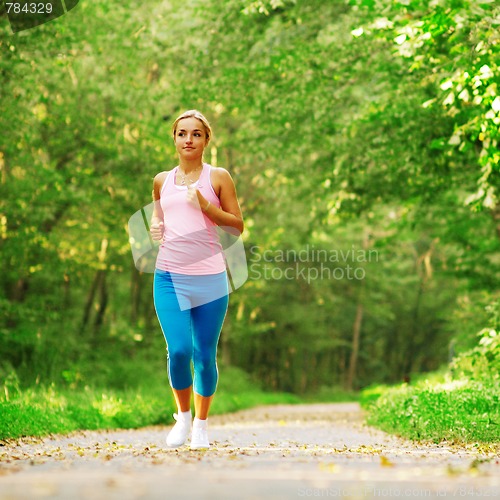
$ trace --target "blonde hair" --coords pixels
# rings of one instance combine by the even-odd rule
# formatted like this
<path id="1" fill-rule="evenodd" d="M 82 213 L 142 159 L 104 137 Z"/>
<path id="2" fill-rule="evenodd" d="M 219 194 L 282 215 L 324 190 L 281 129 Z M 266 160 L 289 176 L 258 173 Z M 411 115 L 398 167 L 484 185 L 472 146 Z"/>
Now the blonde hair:
<path id="1" fill-rule="evenodd" d="M 184 112 L 176 118 L 172 126 L 172 134 L 175 141 L 175 136 L 177 128 L 178 122 L 183 119 L 192 117 L 198 119 L 202 124 L 205 131 L 206 137 L 206 145 L 208 145 L 212 135 L 212 130 L 210 125 L 208 121 L 205 117 L 200 111 L 194 109 L 190 110 Z"/>

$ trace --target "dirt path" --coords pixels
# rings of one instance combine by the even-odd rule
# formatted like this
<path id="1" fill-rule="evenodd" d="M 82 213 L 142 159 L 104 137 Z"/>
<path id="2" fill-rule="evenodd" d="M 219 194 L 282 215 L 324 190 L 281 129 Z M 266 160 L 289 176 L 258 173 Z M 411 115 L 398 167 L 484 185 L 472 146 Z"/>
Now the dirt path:
<path id="1" fill-rule="evenodd" d="M 174 498 L 199 499 L 324 498 L 437 497 L 460 498 L 473 497 L 500 498 L 500 457 L 492 452 L 441 445 L 417 445 L 392 437 L 363 425 L 361 412 L 357 403 L 262 407 L 233 414 L 210 417 L 209 436 L 213 446 L 209 451 L 190 451 L 187 446 L 176 450 L 167 449 L 164 445 L 168 427 L 153 427 L 132 431 L 83 432 L 36 442 L 26 442 L 0 447 L 0 500 L 45 498 L 66 500 L 81 499 L 157 499 Z"/>

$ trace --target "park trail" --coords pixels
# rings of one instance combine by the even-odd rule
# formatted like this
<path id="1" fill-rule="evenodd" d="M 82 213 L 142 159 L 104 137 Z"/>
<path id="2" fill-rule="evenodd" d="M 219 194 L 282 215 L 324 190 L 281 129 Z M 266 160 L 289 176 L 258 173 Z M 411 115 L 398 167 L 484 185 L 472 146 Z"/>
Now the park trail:
<path id="1" fill-rule="evenodd" d="M 436 498 L 500 498 L 500 457 L 491 447 L 463 447 L 450 444 L 418 444 L 391 436 L 363 424 L 363 415 L 357 403 L 264 406 L 229 414 L 209 417 L 209 437 L 213 447 L 204 451 L 191 451 L 187 445 L 176 450 L 166 448 L 165 440 L 169 427 L 150 427 L 136 430 L 88 431 L 41 439 L 29 439 L 4 443 L 0 448 L 0 500 L 43 499 L 71 500 L 76 499 L 215 499 L 374 498 L 413 497 Z"/>

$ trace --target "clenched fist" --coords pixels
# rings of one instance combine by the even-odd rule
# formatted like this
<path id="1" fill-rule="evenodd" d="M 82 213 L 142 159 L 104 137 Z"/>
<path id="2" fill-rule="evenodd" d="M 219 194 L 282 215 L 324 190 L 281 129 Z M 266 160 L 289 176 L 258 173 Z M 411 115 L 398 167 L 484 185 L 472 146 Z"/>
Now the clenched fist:
<path id="1" fill-rule="evenodd" d="M 190 186 L 188 187 L 187 196 L 187 201 L 193 206 L 200 209 L 200 205 L 204 199 L 206 201 L 201 194 L 195 187 Z"/>
<path id="2" fill-rule="evenodd" d="M 152 224 L 150 228 L 150 232 L 153 240 L 157 241 L 161 241 L 163 237 L 164 229 L 164 225 L 162 221 L 160 221 Z"/>

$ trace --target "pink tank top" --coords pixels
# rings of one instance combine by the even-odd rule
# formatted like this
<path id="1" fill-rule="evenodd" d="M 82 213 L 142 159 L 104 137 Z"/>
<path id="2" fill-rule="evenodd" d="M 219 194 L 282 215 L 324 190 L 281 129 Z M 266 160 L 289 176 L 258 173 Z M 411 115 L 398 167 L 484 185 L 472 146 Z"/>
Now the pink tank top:
<path id="1" fill-rule="evenodd" d="M 174 273 L 194 275 L 218 274 L 226 269 L 225 262 L 217 231 L 217 225 L 204 214 L 199 206 L 194 206 L 187 201 L 187 186 L 176 185 L 175 181 L 179 166 L 175 168 L 168 173 L 160 192 L 160 202 L 164 217 L 164 236 L 157 255 L 156 268 Z M 220 201 L 214 190 L 210 179 L 211 165 L 204 163 L 199 180 L 194 185 L 208 201 L 220 209 Z"/>

